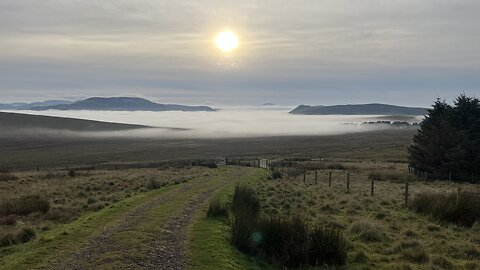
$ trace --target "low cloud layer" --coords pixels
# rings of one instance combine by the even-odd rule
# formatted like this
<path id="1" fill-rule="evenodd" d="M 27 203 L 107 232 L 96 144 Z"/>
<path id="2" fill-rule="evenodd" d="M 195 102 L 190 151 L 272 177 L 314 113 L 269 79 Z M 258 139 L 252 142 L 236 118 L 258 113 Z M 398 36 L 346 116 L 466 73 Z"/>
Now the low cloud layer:
<path id="1" fill-rule="evenodd" d="M 36 134 L 36 136 L 99 137 L 136 138 L 227 138 L 308 135 L 330 135 L 370 131 L 376 129 L 381 129 L 386 127 L 358 125 L 365 121 L 376 121 L 373 116 L 324 116 L 302 115 L 290 115 L 287 108 L 274 110 L 256 109 L 236 109 L 226 109 L 215 112 L 109 112 L 87 111 L 50 111 L 34 112 L 28 111 L 24 113 L 36 114 L 112 122 L 152 126 L 158 128 L 107 132 L 80 132 L 36 129 L 32 130 L 20 130 L 11 131 L 20 135 Z M 410 119 L 415 122 L 420 119 Z M 378 119 L 385 120 L 383 117 Z"/>

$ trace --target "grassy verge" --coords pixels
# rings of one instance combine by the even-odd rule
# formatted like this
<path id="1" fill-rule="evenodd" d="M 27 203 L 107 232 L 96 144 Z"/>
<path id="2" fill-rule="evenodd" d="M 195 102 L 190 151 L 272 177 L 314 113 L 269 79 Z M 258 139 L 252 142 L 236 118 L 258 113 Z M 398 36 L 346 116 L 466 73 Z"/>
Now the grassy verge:
<path id="1" fill-rule="evenodd" d="M 274 269 L 259 260 L 260 259 L 250 257 L 240 252 L 231 245 L 229 240 L 230 230 L 229 226 L 222 220 L 210 218 L 206 218 L 206 208 L 196 217 L 197 221 L 189 229 L 189 235 L 191 240 L 188 253 L 191 263 L 188 268 L 197 270 L 222 269 Z M 243 178 L 238 181 L 232 181 L 231 185 L 217 193 L 217 198 L 223 203 L 231 202 L 231 197 L 236 183 L 255 183 L 269 176 L 269 172 L 262 170 L 256 170 L 254 174 Z"/>
<path id="2" fill-rule="evenodd" d="M 99 211 L 87 214 L 68 224 L 63 224 L 55 226 L 51 230 L 41 233 L 38 240 L 21 245 L 18 245 L 0 250 L 0 269 L 5 270 L 13 269 L 17 270 L 39 268 L 47 265 L 49 261 L 55 257 L 61 256 L 66 252 L 70 253 L 78 249 L 83 240 L 96 233 L 100 229 L 113 223 L 124 214 L 139 205 L 169 190 L 177 189 L 180 185 L 175 185 L 162 189 L 140 194 L 124 200 Z"/>

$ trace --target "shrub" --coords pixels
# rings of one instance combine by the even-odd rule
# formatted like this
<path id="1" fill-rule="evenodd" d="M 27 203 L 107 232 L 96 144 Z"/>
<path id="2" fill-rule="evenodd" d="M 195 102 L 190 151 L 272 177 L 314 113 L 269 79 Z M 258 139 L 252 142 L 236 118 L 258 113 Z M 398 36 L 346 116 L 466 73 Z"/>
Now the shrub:
<path id="1" fill-rule="evenodd" d="M 480 219 L 480 197 L 473 194 L 465 193 L 461 193 L 458 201 L 455 194 L 432 193 L 424 192 L 416 195 L 411 202 L 409 206 L 411 209 L 417 212 L 430 215 L 437 219 L 453 223 L 462 226 L 471 227 L 475 222 L 475 221 Z"/>
<path id="2" fill-rule="evenodd" d="M 20 231 L 3 235 L 4 236 L 0 236 L 0 247 L 4 247 L 13 245 L 21 243 L 25 243 L 35 238 L 37 236 L 36 235 L 35 231 L 31 228 L 24 228 L 20 230 Z"/>
<path id="3" fill-rule="evenodd" d="M 222 217 L 228 218 L 229 213 L 228 211 L 228 207 L 226 204 L 221 202 L 218 198 L 212 200 L 209 206 L 209 208 L 207 212 L 207 217 L 213 218 Z"/>
<path id="4" fill-rule="evenodd" d="M 348 243 L 339 230 L 335 230 L 323 228 L 317 228 L 312 232 L 310 236 L 309 259 L 309 264 L 314 266 L 326 264 L 329 265 L 345 265 L 347 259 L 348 249 Z"/>
<path id="5" fill-rule="evenodd" d="M 13 214 L 16 215 L 27 215 L 34 212 L 39 212 L 46 213 L 50 209 L 50 205 L 48 201 L 45 197 L 38 195 L 28 195 L 17 198 L 12 199 L 5 201 L 0 204 L 0 214 L 7 215 Z"/>
<path id="6" fill-rule="evenodd" d="M 282 173 L 277 171 L 273 171 L 275 172 L 272 172 L 272 179 L 281 179 L 282 177 Z"/>

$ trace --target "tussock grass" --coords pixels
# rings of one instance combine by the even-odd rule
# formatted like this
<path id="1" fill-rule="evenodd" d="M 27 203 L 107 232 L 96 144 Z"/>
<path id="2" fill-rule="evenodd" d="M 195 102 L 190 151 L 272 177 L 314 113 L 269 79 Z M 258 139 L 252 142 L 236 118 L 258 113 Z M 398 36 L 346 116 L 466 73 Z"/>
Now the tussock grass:
<path id="1" fill-rule="evenodd" d="M 8 200 L 4 200 L 0 205 L 0 214 L 5 215 L 27 215 L 36 212 L 46 213 L 50 208 L 50 204 L 48 200 L 44 197 L 40 195 L 27 195 L 17 198 L 13 198 Z"/>
<path id="2" fill-rule="evenodd" d="M 306 225 L 300 218 L 296 217 L 291 219 L 269 218 L 263 219 L 258 226 L 258 231 L 254 234 L 255 248 L 258 253 L 270 263 L 279 264 L 286 267 L 298 267 L 306 264 L 308 260 L 309 250 L 308 241 L 309 243 L 309 233 Z"/>
<path id="3" fill-rule="evenodd" d="M 411 181 L 413 178 L 412 176 L 403 172 L 399 171 L 382 169 L 383 170 L 373 170 L 368 174 L 368 178 L 371 179 L 379 181 L 384 180 L 392 181 L 401 182 Z"/>
<path id="4" fill-rule="evenodd" d="M 288 218 L 270 217 L 259 217 L 260 205 L 255 193 L 252 189 L 244 186 L 238 186 L 235 190 L 233 197 L 232 206 L 233 219 L 231 231 L 232 244 L 242 251 L 249 254 L 258 255 L 273 264 L 288 268 L 295 268 L 305 266 L 344 265 L 346 262 L 348 246 L 347 242 L 341 233 L 337 230 L 323 228 L 317 228 L 311 231 L 304 220 L 299 217 Z"/>
<path id="5" fill-rule="evenodd" d="M 0 182 L 7 181 L 17 180 L 18 178 L 18 177 L 7 171 L 1 171 L 0 174 Z"/>
<path id="6" fill-rule="evenodd" d="M 21 243 L 25 243 L 35 238 L 36 236 L 35 230 L 31 228 L 23 228 L 23 229 L 11 233 L 3 234 L 5 235 L 0 235 L 0 247 L 5 247 Z"/>
<path id="7" fill-rule="evenodd" d="M 222 203 L 220 199 L 218 198 L 214 198 L 210 203 L 207 212 L 207 217 L 212 218 L 220 218 L 218 217 L 224 218 L 228 218 L 229 216 L 229 207 L 226 203 Z"/>
<path id="8" fill-rule="evenodd" d="M 272 177 L 271 175 L 272 179 L 276 180 L 274 179 L 281 179 L 283 177 L 281 172 L 275 171 L 273 172 L 272 173 Z"/>
<path id="9" fill-rule="evenodd" d="M 465 193 L 461 193 L 457 200 L 456 194 L 450 193 L 451 194 L 428 192 L 424 192 L 416 195 L 409 205 L 413 211 L 430 215 L 440 220 L 453 223 L 458 225 L 471 227 L 476 221 L 480 219 L 480 197 L 473 194 Z"/>
<path id="10" fill-rule="evenodd" d="M 381 242 L 384 238 L 384 236 L 381 229 L 375 224 L 366 220 L 362 220 L 357 222 L 352 225 L 351 230 L 353 233 L 357 234 L 362 241 L 367 242 Z"/>
<path id="11" fill-rule="evenodd" d="M 335 230 L 324 228 L 317 228 L 310 234 L 309 253 L 309 264 L 315 266 L 320 266 L 325 264 L 330 265 L 342 265 L 346 264 L 349 245 L 347 241 L 339 230 Z"/>
<path id="12" fill-rule="evenodd" d="M 161 188 L 165 186 L 165 183 L 157 180 L 155 179 L 150 179 L 147 184 L 146 186 L 148 190 L 153 190 Z"/>
<path id="13" fill-rule="evenodd" d="M 231 240 L 233 245 L 243 252 L 248 253 L 252 252 L 252 245 L 253 245 L 251 237 L 254 231 L 258 221 L 258 217 L 260 210 L 260 203 L 252 188 L 242 185 L 236 187 L 234 193 L 232 201 L 232 209 L 233 219 L 231 227 Z"/>

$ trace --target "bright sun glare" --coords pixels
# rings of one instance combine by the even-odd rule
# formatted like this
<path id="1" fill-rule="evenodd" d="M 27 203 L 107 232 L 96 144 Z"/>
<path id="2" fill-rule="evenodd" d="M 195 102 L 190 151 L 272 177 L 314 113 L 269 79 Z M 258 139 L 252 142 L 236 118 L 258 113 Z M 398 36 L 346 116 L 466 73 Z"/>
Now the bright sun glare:
<path id="1" fill-rule="evenodd" d="M 238 42 L 239 44 L 238 38 L 236 34 L 230 31 L 224 31 L 219 33 L 218 33 L 215 39 L 215 43 L 216 47 L 223 51 L 227 53 L 232 51 L 236 49 L 238 46 Z"/>

